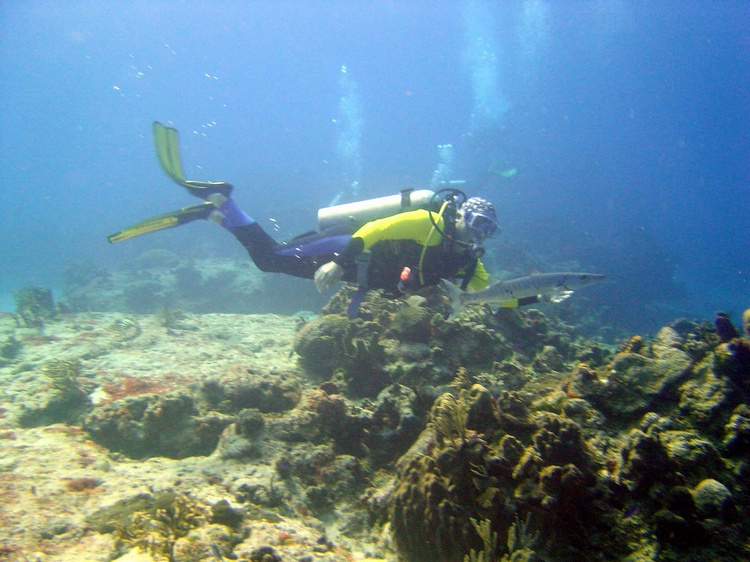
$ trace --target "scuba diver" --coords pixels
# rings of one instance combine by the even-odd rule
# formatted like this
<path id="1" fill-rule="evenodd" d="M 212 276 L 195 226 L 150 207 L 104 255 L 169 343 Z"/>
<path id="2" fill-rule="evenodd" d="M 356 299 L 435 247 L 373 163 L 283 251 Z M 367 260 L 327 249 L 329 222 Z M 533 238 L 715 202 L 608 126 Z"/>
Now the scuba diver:
<path id="1" fill-rule="evenodd" d="M 340 281 L 355 282 L 359 288 L 349 308 L 350 315 L 354 315 L 367 289 L 381 289 L 394 296 L 415 291 L 421 287 L 436 285 L 444 278 L 456 282 L 463 290 L 476 291 L 487 287 L 489 276 L 480 259 L 484 252 L 483 241 L 498 231 L 495 208 L 490 202 L 478 197 L 467 198 L 462 192 L 452 189 L 434 193 L 428 190 L 406 190 L 397 195 L 321 209 L 318 214 L 320 231 L 304 234 L 284 243 L 277 242 L 231 198 L 233 186 L 225 182 L 204 182 L 185 179 L 180 158 L 178 132 L 155 121 L 154 138 L 159 161 L 168 175 L 203 202 L 140 222 L 108 237 L 111 243 L 201 219 L 216 222 L 232 233 L 244 247 L 257 267 L 263 272 L 276 272 L 314 280 L 317 289 L 322 292 L 330 289 Z"/>

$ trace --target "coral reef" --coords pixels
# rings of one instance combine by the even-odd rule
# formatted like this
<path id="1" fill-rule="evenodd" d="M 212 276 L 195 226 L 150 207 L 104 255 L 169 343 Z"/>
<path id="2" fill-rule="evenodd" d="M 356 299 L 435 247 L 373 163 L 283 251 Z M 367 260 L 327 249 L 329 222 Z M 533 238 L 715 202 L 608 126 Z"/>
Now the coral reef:
<path id="1" fill-rule="evenodd" d="M 234 421 L 233 417 L 212 413 L 201 415 L 192 397 L 187 394 L 175 393 L 165 396 L 150 394 L 128 397 L 108 403 L 96 408 L 84 418 L 83 425 L 95 441 L 108 448 L 136 459 L 158 456 L 178 458 L 210 454 L 216 447 L 223 429 Z"/>
<path id="2" fill-rule="evenodd" d="M 11 316 L 0 317 L 0 332 L 8 350 L 0 367 L 5 397 L 0 417 L 4 454 L 0 462 L 0 521 L 15 534 L 0 538 L 0 553 L 61 552 L 84 541 L 101 541 L 102 557 L 148 557 L 159 560 L 331 560 L 363 559 L 485 562 L 494 561 L 660 560 L 674 562 L 744 559 L 750 555 L 746 537 L 750 534 L 750 385 L 747 332 L 735 328 L 727 315 L 718 315 L 714 324 L 678 319 L 652 337 L 632 336 L 613 346 L 581 337 L 576 328 L 541 310 L 501 310 L 475 305 L 451 321 L 442 291 L 432 288 L 398 301 L 371 290 L 354 320 L 344 314 L 353 290 L 347 286 L 333 297 L 320 316 L 260 317 L 185 314 L 178 308 L 163 308 L 154 315 L 63 314 L 44 326 L 53 333 L 26 335 Z M 159 281 L 180 271 L 189 286 L 198 283 L 189 263 L 168 255 L 151 253 L 135 266 L 145 281 Z M 32 446 L 38 453 L 61 457 L 66 472 L 44 481 L 46 465 L 33 475 L 17 459 Z M 51 506 L 31 533 L 18 531 L 30 522 L 20 510 L 42 509 L 57 502 L 65 505 L 65 518 L 50 517 Z M 74 448 L 66 456 L 59 453 L 64 439 Z"/>
<path id="3" fill-rule="evenodd" d="M 534 562 L 540 559 L 533 549 L 538 540 L 538 532 L 529 532 L 530 522 L 530 513 L 525 521 L 515 520 L 508 529 L 507 544 L 507 553 L 500 558 L 496 556 L 498 540 L 497 534 L 492 530 L 490 521 L 486 519 L 481 521 L 472 519 L 471 521 L 477 533 L 483 541 L 484 546 L 482 551 L 478 552 L 472 549 L 469 554 L 464 557 L 464 562 L 491 562 L 495 560 L 499 562 Z"/>
<path id="4" fill-rule="evenodd" d="M 318 378 L 334 378 L 346 386 L 353 395 L 366 396 L 374 396 L 387 385 L 389 381 L 383 367 L 384 352 L 379 339 L 383 328 L 377 323 L 359 319 L 351 320 L 342 314 L 326 314 L 305 323 L 299 331 L 294 343 L 294 350 L 300 357 L 300 363 L 311 376 Z"/>
<path id="5" fill-rule="evenodd" d="M 314 319 L 304 324 L 299 331 L 294 341 L 294 350 L 300 357 L 300 364 L 311 373 L 325 377 L 330 377 L 341 362 L 341 358 L 345 356 L 351 336 L 350 337 L 351 322 L 342 314 L 329 314 Z"/>
<path id="6" fill-rule="evenodd" d="M 36 400 L 22 405 L 18 420 L 21 427 L 32 427 L 61 422 L 76 422 L 89 409 L 89 403 L 87 389 L 91 385 L 82 378 L 82 364 L 79 358 L 52 359 L 44 363 L 40 372 L 49 382 L 44 391 L 36 394 Z"/>
<path id="7" fill-rule="evenodd" d="M 596 464 L 587 450 L 577 426 L 573 422 L 545 412 L 532 418 L 526 409 L 507 416 L 492 400 L 492 426 L 479 435 L 471 426 L 471 411 L 487 411 L 486 391 L 476 384 L 470 391 L 462 390 L 457 396 L 443 395 L 435 403 L 428 435 L 420 440 L 424 447 L 418 450 L 413 449 L 401 459 L 394 486 L 385 498 L 373 503 L 390 523 L 400 554 L 408 560 L 460 560 L 473 551 L 475 559 L 499 559 L 502 550 L 488 551 L 488 536 L 514 536 L 514 514 L 539 512 L 540 525 L 551 527 L 555 521 L 565 519 L 570 528 L 580 532 L 596 508 L 586 507 L 597 494 L 595 472 Z M 477 541 L 478 521 L 483 521 L 483 544 Z M 509 555 L 515 555 L 515 546 L 507 546 Z M 505 431 L 515 426 L 518 430 L 515 435 Z M 519 417 L 526 420 L 526 424 L 518 424 Z"/>
<path id="8" fill-rule="evenodd" d="M 57 312 L 51 290 L 35 286 L 26 286 L 14 292 L 13 296 L 16 306 L 15 312 L 22 326 L 32 328 L 43 328 L 45 323 L 55 318 L 57 314 Z"/>
<path id="9" fill-rule="evenodd" d="M 67 393 L 73 391 L 80 391 L 78 379 L 81 372 L 81 362 L 79 358 L 73 358 L 69 359 L 53 359 L 47 362 L 43 367 L 42 372 L 47 378 L 51 380 L 51 388 L 61 393 Z"/>
<path id="10" fill-rule="evenodd" d="M 4 333 L 0 334 L 0 365 L 16 358 L 22 347 L 22 342 L 16 338 L 15 334 L 12 332 L 10 333 Z"/>
<path id="11" fill-rule="evenodd" d="M 175 551 L 176 542 L 181 538 L 186 536 L 192 530 L 204 524 L 208 516 L 207 508 L 185 494 L 177 494 L 170 492 L 166 492 L 155 498 L 148 510 L 135 510 L 126 522 L 116 522 L 115 535 L 120 543 L 127 548 L 138 548 L 154 556 L 161 555 L 171 561 L 184 560 Z"/>
<path id="12" fill-rule="evenodd" d="M 615 419 L 631 419 L 655 408 L 671 391 L 688 377 L 691 371 L 693 361 L 686 352 L 673 345 L 677 334 L 672 328 L 664 327 L 657 335 L 652 345 L 647 345 L 637 337 L 627 342 L 604 368 L 600 369 L 595 376 L 583 369 L 579 370 L 571 388 L 577 395 L 589 401 L 610 418 Z"/>
<path id="13" fill-rule="evenodd" d="M 538 362 L 548 371 L 562 368 L 579 350 L 571 342 L 570 328 L 558 322 L 554 324 L 538 311 L 525 316 L 515 311 L 502 311 L 495 317 L 488 308 L 473 308 L 462 314 L 460 321 L 447 320 L 449 305 L 442 293 L 436 288 L 428 288 L 404 301 L 395 301 L 379 291 L 370 291 L 361 305 L 357 318 L 351 319 L 346 316 L 346 309 L 352 294 L 350 287 L 344 287 L 323 310 L 323 315 L 304 324 L 298 332 L 294 347 L 308 376 L 340 382 L 351 395 L 373 397 L 393 382 L 420 389 L 448 384 L 459 366 L 475 373 L 490 369 L 495 365 L 519 356 L 539 356 Z"/>
<path id="14" fill-rule="evenodd" d="M 666 327 L 650 342 L 638 337 L 625 341 L 615 355 L 599 354 L 590 367 L 582 362 L 571 366 L 564 345 L 552 369 L 543 346 L 531 361 L 534 374 L 519 385 L 522 393 L 504 391 L 494 394 L 476 384 L 468 389 L 464 380 L 456 393 L 439 395 L 432 408 L 431 423 L 412 448 L 398 461 L 396 475 L 389 486 L 368 496 L 374 518 L 390 525 L 400 558 L 411 560 L 623 559 L 630 553 L 654 551 L 664 560 L 723 560 L 747 530 L 739 515 L 738 494 L 747 494 L 747 485 L 738 485 L 734 473 L 747 468 L 748 413 L 742 379 L 728 374 L 718 349 L 715 357 L 703 326 L 681 321 Z M 513 519 L 530 516 L 539 539 L 522 556 L 496 538 L 513 535 Z M 631 540 L 634 528 L 654 537 L 654 543 Z M 557 387 L 540 388 L 556 378 Z M 733 333 L 730 342 L 741 338 Z"/>
<path id="15" fill-rule="evenodd" d="M 716 333 L 722 343 L 715 349 L 715 364 L 714 369 L 719 376 L 726 377 L 745 394 L 750 394 L 750 340 L 743 338 L 731 322 L 729 316 L 720 311 L 715 318 Z M 743 316 L 743 324 L 750 315 L 747 310 Z M 747 323 L 743 329 L 747 331 Z"/>
<path id="16" fill-rule="evenodd" d="M 299 402 L 301 398 L 301 391 L 299 382 L 296 376 L 283 373 L 275 373 L 272 377 L 267 374 L 256 372 L 252 370 L 246 370 L 239 376 L 234 375 L 213 379 L 208 379 L 200 385 L 200 396 L 208 408 L 222 412 L 233 413 L 246 409 L 256 409 L 263 413 L 283 412 L 294 408 Z"/>

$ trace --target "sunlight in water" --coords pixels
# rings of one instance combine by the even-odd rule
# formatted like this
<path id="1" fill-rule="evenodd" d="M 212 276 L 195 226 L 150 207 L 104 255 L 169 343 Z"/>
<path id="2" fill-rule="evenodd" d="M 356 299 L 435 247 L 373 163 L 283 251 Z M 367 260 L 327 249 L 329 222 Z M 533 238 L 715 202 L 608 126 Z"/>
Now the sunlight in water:
<path id="1" fill-rule="evenodd" d="M 465 5 L 464 16 L 466 28 L 466 37 L 465 58 L 469 67 L 474 102 L 472 114 L 472 130 L 493 126 L 500 123 L 508 109 L 508 103 L 504 96 L 500 82 L 499 62 L 500 54 L 499 46 L 495 33 L 498 25 L 487 3 L 471 1 Z"/>

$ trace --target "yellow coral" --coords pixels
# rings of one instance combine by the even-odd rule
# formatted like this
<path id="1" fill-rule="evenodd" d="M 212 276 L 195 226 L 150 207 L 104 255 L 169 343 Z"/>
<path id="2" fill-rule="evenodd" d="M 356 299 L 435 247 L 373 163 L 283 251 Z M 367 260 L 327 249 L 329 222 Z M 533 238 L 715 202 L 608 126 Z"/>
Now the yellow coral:
<path id="1" fill-rule="evenodd" d="M 45 363 L 41 372 L 52 381 L 51 386 L 54 389 L 62 393 L 66 393 L 79 388 L 78 383 L 78 378 L 81 368 L 81 364 L 78 358 L 71 359 L 53 359 Z"/>
<path id="2" fill-rule="evenodd" d="M 158 498 L 150 512 L 136 511 L 131 517 L 129 522 L 125 525 L 117 523 L 115 534 L 120 541 L 131 548 L 139 548 L 154 556 L 164 556 L 173 561 L 173 548 L 177 539 L 186 536 L 192 530 L 204 524 L 207 519 L 207 510 L 195 500 L 184 494 L 176 494 L 169 492 Z"/>
<path id="3" fill-rule="evenodd" d="M 467 389 L 471 387 L 471 378 L 468 373 L 467 369 L 463 366 L 459 366 L 457 370 L 456 374 L 453 380 L 451 381 L 450 386 L 459 390 L 463 389 Z"/>
<path id="4" fill-rule="evenodd" d="M 435 402 L 431 414 L 432 419 L 431 424 L 436 431 L 439 439 L 441 443 L 450 442 L 457 440 L 463 442 L 466 436 L 466 431 L 468 420 L 469 406 L 468 402 L 465 398 L 466 390 L 462 390 L 457 398 L 450 393 L 444 393 Z"/>
<path id="5" fill-rule="evenodd" d="M 469 554 L 464 557 L 464 562 L 489 562 L 495 559 L 495 554 L 497 549 L 498 535 L 491 528 L 491 521 L 487 519 L 480 521 L 471 517 L 470 520 L 475 530 L 482 540 L 484 547 L 482 551 L 478 552 L 472 549 Z"/>

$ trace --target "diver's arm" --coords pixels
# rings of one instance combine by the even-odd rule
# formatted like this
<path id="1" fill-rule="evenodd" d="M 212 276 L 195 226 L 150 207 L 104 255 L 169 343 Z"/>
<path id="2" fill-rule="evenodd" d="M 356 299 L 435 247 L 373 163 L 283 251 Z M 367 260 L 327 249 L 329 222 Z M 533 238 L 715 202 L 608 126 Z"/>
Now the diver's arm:
<path id="1" fill-rule="evenodd" d="M 487 287 L 489 283 L 490 276 L 480 259 L 477 259 L 477 263 L 471 278 L 468 283 L 466 288 L 468 292 L 472 292 L 481 290 Z"/>
<path id="2" fill-rule="evenodd" d="M 356 257 L 364 251 L 364 240 L 360 237 L 356 236 L 356 232 L 343 249 L 330 263 L 334 263 L 342 267 L 348 264 L 353 263 Z"/>

